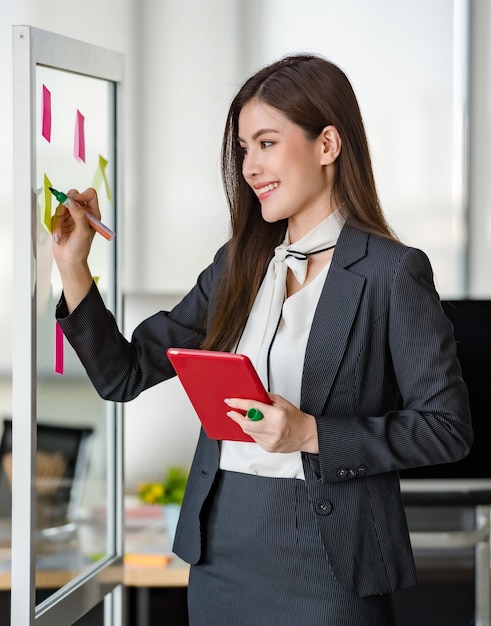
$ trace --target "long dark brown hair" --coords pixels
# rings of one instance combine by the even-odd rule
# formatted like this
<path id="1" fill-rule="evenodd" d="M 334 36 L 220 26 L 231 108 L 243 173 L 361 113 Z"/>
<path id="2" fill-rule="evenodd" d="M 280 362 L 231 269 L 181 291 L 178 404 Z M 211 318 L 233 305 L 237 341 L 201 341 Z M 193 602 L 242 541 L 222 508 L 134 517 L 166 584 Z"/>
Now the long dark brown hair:
<path id="1" fill-rule="evenodd" d="M 358 103 L 349 80 L 340 68 L 323 58 L 313 54 L 299 54 L 286 57 L 263 68 L 246 81 L 230 105 L 223 136 L 221 165 L 223 182 L 231 216 L 231 237 L 227 245 L 227 261 L 219 284 L 217 302 L 209 330 L 202 347 L 206 349 L 229 351 L 236 345 L 275 247 L 283 241 L 287 227 L 287 219 L 270 224 L 262 219 L 260 202 L 242 175 L 242 154 L 238 140 L 238 119 L 243 106 L 253 97 L 283 113 L 288 119 L 302 128 L 307 138 L 314 141 L 328 124 L 335 126 L 341 138 L 342 147 L 338 159 L 333 191 L 333 196 L 350 224 L 362 230 L 388 238 L 395 239 L 382 213 L 375 185 L 367 139 Z"/>

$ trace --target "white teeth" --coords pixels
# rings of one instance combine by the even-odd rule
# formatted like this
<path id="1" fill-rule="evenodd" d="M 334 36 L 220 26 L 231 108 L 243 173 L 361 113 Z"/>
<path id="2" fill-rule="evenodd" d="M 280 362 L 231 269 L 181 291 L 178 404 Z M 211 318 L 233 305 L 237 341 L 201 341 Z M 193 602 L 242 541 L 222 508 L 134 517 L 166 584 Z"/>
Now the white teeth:
<path id="1" fill-rule="evenodd" d="M 278 187 L 278 183 L 272 183 L 274 184 L 269 184 L 259 189 L 258 190 L 258 194 L 262 194 L 272 190 Z"/>

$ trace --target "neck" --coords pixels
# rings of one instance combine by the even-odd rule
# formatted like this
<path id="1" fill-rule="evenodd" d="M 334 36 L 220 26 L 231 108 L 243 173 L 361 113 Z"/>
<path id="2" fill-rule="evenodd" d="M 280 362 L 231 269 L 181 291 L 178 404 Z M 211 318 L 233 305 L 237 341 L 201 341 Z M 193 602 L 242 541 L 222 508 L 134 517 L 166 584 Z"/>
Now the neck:
<path id="1" fill-rule="evenodd" d="M 307 215 L 304 214 L 291 216 L 288 220 L 288 230 L 290 242 L 292 244 L 302 238 L 337 210 L 339 207 L 330 203 L 329 207 L 325 208 L 321 211 L 315 212 L 315 214 L 311 213 Z"/>
<path id="2" fill-rule="evenodd" d="M 337 210 L 335 209 L 309 220 L 304 219 L 300 220 L 293 217 L 289 218 L 288 223 L 288 232 L 290 244 L 293 244 L 301 239 L 333 213 Z"/>

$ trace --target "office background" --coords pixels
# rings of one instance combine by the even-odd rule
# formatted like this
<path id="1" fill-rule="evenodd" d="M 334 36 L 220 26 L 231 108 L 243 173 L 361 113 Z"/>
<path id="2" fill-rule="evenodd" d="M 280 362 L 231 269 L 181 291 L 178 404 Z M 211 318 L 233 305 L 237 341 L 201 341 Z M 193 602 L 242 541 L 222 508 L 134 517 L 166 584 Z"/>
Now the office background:
<path id="1" fill-rule="evenodd" d="M 87 0 L 83 3 L 49 0 L 2 0 L 0 7 L 0 248 L 2 252 L 0 275 L 0 415 L 10 415 L 11 405 L 12 243 L 12 24 L 28 24 L 125 53 L 126 63 L 124 129 L 124 225 L 123 286 L 127 305 L 126 326 L 128 333 L 140 317 L 172 302 L 188 289 L 228 234 L 228 214 L 221 188 L 219 168 L 220 141 L 228 103 L 246 76 L 263 64 L 291 51 L 312 51 L 322 53 L 345 69 L 359 98 L 368 133 L 381 198 L 390 222 L 403 240 L 426 250 L 433 264 L 437 285 L 443 298 L 491 298 L 491 155 L 491 1 L 469 0 L 472 7 L 468 74 L 466 68 L 464 1 L 432 0 L 395 1 L 391 0 L 225 0 Z M 190 461 L 197 433 L 197 420 L 175 380 L 143 394 L 126 408 L 127 490 L 133 490 L 140 480 L 157 476 L 168 464 Z M 79 391 L 77 380 L 66 383 L 72 400 Z M 53 396 L 53 408 L 62 400 Z M 97 475 L 97 460 L 90 469 Z"/>

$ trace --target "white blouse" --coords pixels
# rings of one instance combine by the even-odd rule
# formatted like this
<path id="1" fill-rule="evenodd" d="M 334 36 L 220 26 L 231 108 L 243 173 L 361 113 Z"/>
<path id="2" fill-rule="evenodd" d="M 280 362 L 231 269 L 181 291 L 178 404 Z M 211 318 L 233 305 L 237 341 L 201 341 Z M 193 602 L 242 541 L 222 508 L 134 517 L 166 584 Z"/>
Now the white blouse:
<path id="1" fill-rule="evenodd" d="M 313 280 L 283 302 L 280 322 L 271 347 L 269 362 L 269 391 L 282 396 L 294 405 L 299 407 L 304 359 L 307 342 L 314 315 L 330 265 L 330 261 Z M 304 475 L 300 452 L 286 453 L 271 453 L 264 450 L 259 444 L 248 442 L 221 441 L 220 469 L 272 477 L 283 477 L 304 479 Z M 266 355 L 269 350 L 269 341 L 264 332 L 261 340 L 257 333 L 264 325 L 264 310 L 261 306 L 261 300 L 267 298 L 264 280 L 236 351 L 249 356 L 255 366 L 264 385 L 268 386 L 266 363 Z M 335 225 L 336 239 L 344 221 L 335 214 L 338 219 Z"/>

